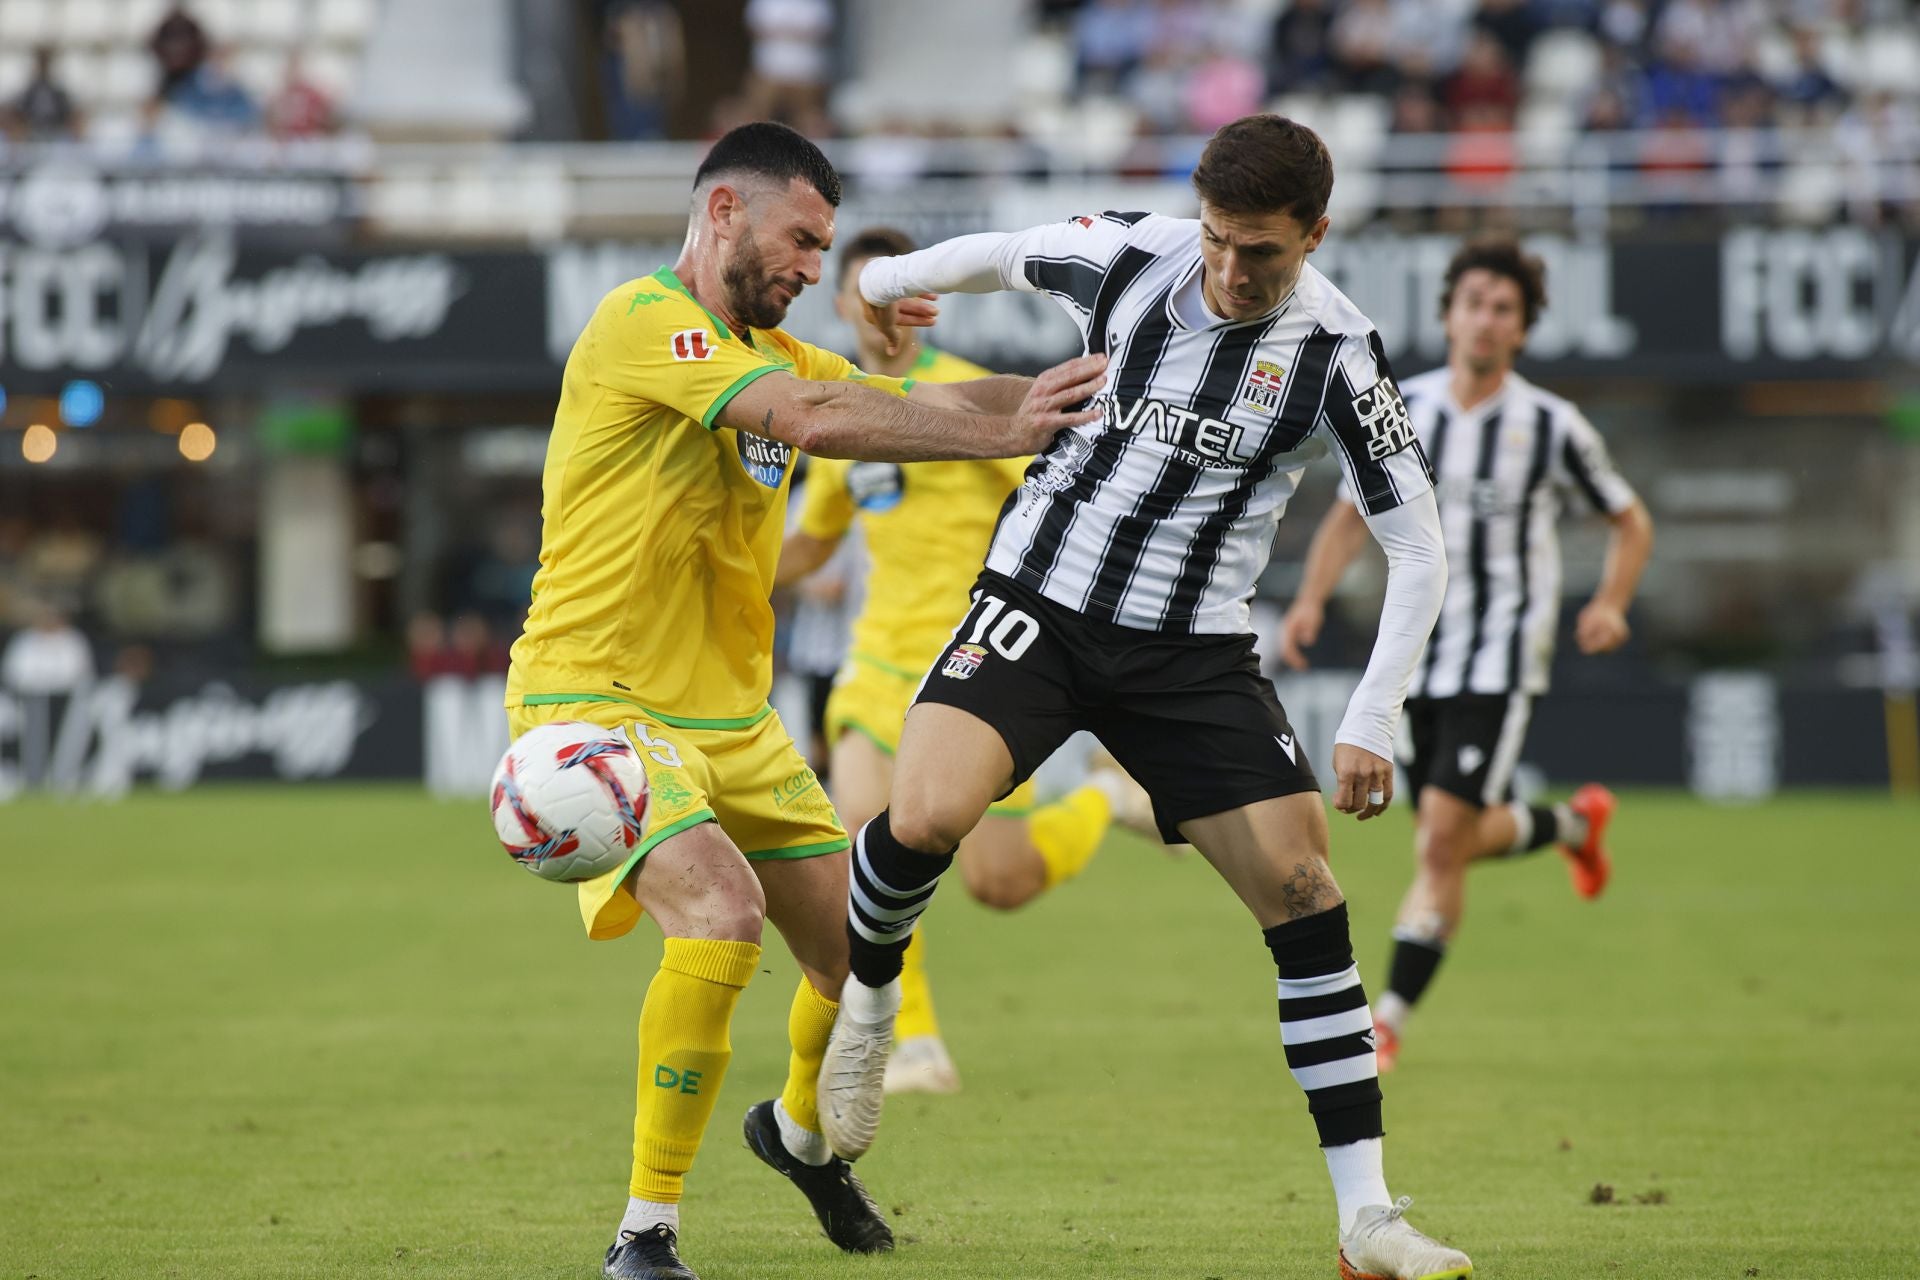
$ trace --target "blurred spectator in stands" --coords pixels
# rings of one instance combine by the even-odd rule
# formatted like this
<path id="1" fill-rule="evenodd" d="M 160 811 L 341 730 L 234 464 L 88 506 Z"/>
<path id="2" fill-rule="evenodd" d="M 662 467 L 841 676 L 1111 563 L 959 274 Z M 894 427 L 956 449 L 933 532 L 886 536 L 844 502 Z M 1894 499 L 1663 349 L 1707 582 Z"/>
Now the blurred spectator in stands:
<path id="1" fill-rule="evenodd" d="M 22 92 L 7 105 L 0 119 L 8 134 L 17 140 L 32 142 L 44 142 L 76 138 L 83 132 L 83 119 L 67 89 L 56 81 L 53 70 L 54 50 L 47 45 L 34 49 L 32 76 Z"/>
<path id="2" fill-rule="evenodd" d="M 1603 45 L 1600 71 L 1581 108 L 1582 128 L 1587 131 L 1619 131 L 1632 128 L 1639 117 L 1639 100 L 1645 78 L 1631 60 L 1627 50 L 1618 45 L 1607 44 Z"/>
<path id="3" fill-rule="evenodd" d="M 1390 10 L 1393 18 L 1390 55 L 1401 77 L 1437 79 L 1449 75 L 1460 66 L 1467 48 L 1470 29 L 1459 6 L 1420 0 L 1394 0 Z"/>
<path id="4" fill-rule="evenodd" d="M 1912 96 L 1899 96 L 1886 92 L 1873 92 L 1856 99 L 1833 125 L 1832 137 L 1843 167 L 1847 209 L 1852 220 L 1865 225 L 1879 225 L 1905 214 L 1911 219 L 1920 219 L 1920 202 L 1908 202 L 1905 207 L 1881 199 L 1883 184 L 1876 180 L 1875 170 L 1885 171 L 1895 158 L 1920 153 L 1920 106 Z"/>
<path id="5" fill-rule="evenodd" d="M 149 46 L 158 64 L 161 79 L 155 96 L 164 99 L 196 73 L 208 55 L 209 43 L 205 31 L 183 4 L 176 3 L 164 15 L 150 39 Z"/>
<path id="6" fill-rule="evenodd" d="M 685 88 L 685 55 L 684 30 L 678 11 L 665 0 L 617 0 L 606 9 L 602 71 L 609 137 L 618 140 L 657 140 L 670 136 L 672 110 Z"/>
<path id="7" fill-rule="evenodd" d="M 1711 126 L 1718 117 L 1718 86 L 1716 77 L 1701 64 L 1697 47 L 1688 39 L 1667 42 L 1658 59 L 1644 73 L 1642 98 L 1639 104 L 1642 126 L 1669 129 L 1691 125 L 1703 127 Z"/>
<path id="8" fill-rule="evenodd" d="M 443 676 L 472 677 L 506 671 L 509 659 L 507 647 L 496 639 L 484 618 L 477 613 L 467 612 L 458 614 L 449 628 L 437 614 L 422 611 L 409 622 L 407 636 L 409 671 L 415 679 L 423 681 Z"/>
<path id="9" fill-rule="evenodd" d="M 1144 59 L 1153 34 L 1153 14 L 1141 0 L 1093 0 L 1077 16 L 1074 31 L 1077 76 L 1083 92 L 1116 93 Z"/>
<path id="10" fill-rule="evenodd" d="M 1556 0 L 1481 0 L 1472 19 L 1473 25 L 1490 33 L 1501 44 L 1510 62 L 1517 65 L 1523 63 L 1534 37 L 1544 25 L 1590 27 L 1598 16 L 1591 0 Z"/>
<path id="11" fill-rule="evenodd" d="M 176 86 L 166 99 L 167 105 L 188 121 L 210 133 L 242 133 L 258 128 L 262 120 L 261 109 L 231 72 L 231 49 L 222 46 L 204 60 L 191 76 Z"/>
<path id="12" fill-rule="evenodd" d="M 430 611 L 422 611 L 414 615 L 409 621 L 406 632 L 406 641 L 409 670 L 414 679 L 423 681 L 446 672 L 441 667 L 447 648 L 445 620 L 438 614 Z"/>
<path id="13" fill-rule="evenodd" d="M 756 118 L 778 120 L 814 137 L 831 129 L 825 109 L 826 88 L 830 78 L 835 15 L 831 0 L 749 0 L 744 14 L 752 39 L 752 76 L 748 93 Z"/>
<path id="14" fill-rule="evenodd" d="M 1473 32 L 1458 70 L 1446 80 L 1443 93 L 1446 106 L 1456 119 L 1464 120 L 1470 115 L 1487 122 L 1499 120 L 1510 126 L 1519 103 L 1520 91 L 1519 80 L 1501 42 L 1488 30 L 1481 28 Z"/>
<path id="15" fill-rule="evenodd" d="M 1274 21 L 1269 42 L 1267 90 L 1272 94 L 1318 90 L 1327 86 L 1333 71 L 1330 32 L 1333 21 L 1329 0 L 1293 0 Z"/>
<path id="16" fill-rule="evenodd" d="M 1396 87 L 1398 76 L 1394 58 L 1394 17 L 1387 0 L 1351 0 L 1340 7 L 1330 32 L 1332 54 L 1340 87 L 1348 92 L 1389 93 Z"/>
<path id="17" fill-rule="evenodd" d="M 1126 96 L 1140 112 L 1145 126 L 1153 133 L 1168 134 L 1181 132 L 1186 111 L 1185 88 L 1192 67 L 1178 48 L 1153 44 L 1126 83 Z"/>
<path id="18" fill-rule="evenodd" d="M 1203 58 L 1188 77 L 1184 92 L 1187 129 L 1194 134 L 1209 135 L 1224 125 L 1261 109 L 1265 78 L 1259 66 L 1241 50 L 1223 46 Z"/>
<path id="19" fill-rule="evenodd" d="M 1828 118 L 1845 106 L 1845 93 L 1824 68 L 1819 31 L 1809 26 L 1796 26 L 1791 32 L 1793 68 L 1776 86 L 1781 102 L 1802 122 L 1812 122 Z"/>
<path id="20" fill-rule="evenodd" d="M 1446 168 L 1450 179 L 1464 186 L 1500 184 L 1512 174 L 1515 164 L 1511 111 L 1489 103 L 1470 104 L 1456 116 L 1453 122 L 1453 134 L 1447 146 Z"/>
<path id="21" fill-rule="evenodd" d="M 268 105 L 266 112 L 267 129 L 272 136 L 279 138 L 300 138 L 321 136 L 332 133 L 336 126 L 335 108 L 331 97 L 308 77 L 299 51 L 295 50 L 289 57 L 284 84 Z"/>
<path id="22" fill-rule="evenodd" d="M 1721 93 L 1720 124 L 1724 132 L 1719 141 L 1718 158 L 1721 190 L 1733 201 L 1755 201 L 1765 199 L 1779 163 L 1765 134 L 1775 119 L 1775 98 L 1769 85 L 1755 73 L 1731 77 Z"/>
<path id="23" fill-rule="evenodd" d="M 1445 122 L 1441 105 L 1430 83 L 1424 80 L 1410 79 L 1402 84 L 1393 99 L 1389 132 L 1394 135 L 1415 135 L 1436 133 L 1444 130 Z"/>
<path id="24" fill-rule="evenodd" d="M 42 601 L 30 607 L 29 626 L 15 634 L 0 653 L 0 685 L 25 698 L 72 694 L 90 685 L 95 673 L 93 654 L 85 637 L 60 609 Z"/>
<path id="25" fill-rule="evenodd" d="M 1649 24 L 1647 0 L 1606 0 L 1600 12 L 1598 34 L 1607 45 L 1622 50 L 1632 51 L 1640 49 L 1646 40 Z"/>
<path id="26" fill-rule="evenodd" d="M 1751 66 L 1755 46 L 1765 15 L 1755 0 L 1670 0 L 1660 12 L 1654 31 L 1654 45 L 1663 59 L 1694 65 L 1711 75 L 1726 76 Z"/>

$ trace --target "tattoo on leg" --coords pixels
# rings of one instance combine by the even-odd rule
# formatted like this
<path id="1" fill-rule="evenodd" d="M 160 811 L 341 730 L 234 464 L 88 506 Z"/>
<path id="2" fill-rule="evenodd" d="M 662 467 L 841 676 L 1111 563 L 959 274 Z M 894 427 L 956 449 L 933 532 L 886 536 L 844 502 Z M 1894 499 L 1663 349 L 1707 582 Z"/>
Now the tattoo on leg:
<path id="1" fill-rule="evenodd" d="M 1339 889 L 1326 869 L 1317 859 L 1297 863 L 1281 887 L 1283 905 L 1290 920 L 1318 914 L 1336 907 L 1342 900 Z"/>

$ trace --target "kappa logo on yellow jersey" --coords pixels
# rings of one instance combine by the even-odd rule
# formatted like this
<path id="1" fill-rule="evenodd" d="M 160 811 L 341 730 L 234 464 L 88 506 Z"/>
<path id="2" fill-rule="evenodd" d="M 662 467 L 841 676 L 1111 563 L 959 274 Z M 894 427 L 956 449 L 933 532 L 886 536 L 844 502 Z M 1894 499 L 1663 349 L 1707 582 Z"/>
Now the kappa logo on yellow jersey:
<path id="1" fill-rule="evenodd" d="M 689 329 L 672 334 L 671 349 L 675 359 L 685 361 L 706 361 L 715 354 L 715 348 L 709 343 L 707 331 L 701 329 Z"/>

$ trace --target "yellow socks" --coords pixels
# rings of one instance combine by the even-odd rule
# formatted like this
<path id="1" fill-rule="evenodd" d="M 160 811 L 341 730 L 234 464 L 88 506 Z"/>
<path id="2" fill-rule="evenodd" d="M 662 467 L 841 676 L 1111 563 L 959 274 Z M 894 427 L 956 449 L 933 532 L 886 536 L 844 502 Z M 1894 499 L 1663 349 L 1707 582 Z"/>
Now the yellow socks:
<path id="1" fill-rule="evenodd" d="M 781 1096 L 781 1103 L 788 1117 L 805 1130 L 817 1134 L 821 1131 L 818 1115 L 818 1078 L 839 1005 L 821 995 L 803 975 L 790 1007 L 788 1030 L 790 1045 L 789 1075 Z"/>
<path id="2" fill-rule="evenodd" d="M 1099 788 L 1083 786 L 1054 802 L 1034 810 L 1028 819 L 1029 839 L 1045 863 L 1047 888 L 1052 888 L 1078 874 L 1096 853 L 1111 821 L 1111 802 Z"/>
<path id="3" fill-rule="evenodd" d="M 895 1025 L 896 1042 L 917 1037 L 936 1037 L 940 1034 L 927 973 L 923 938 L 924 922 L 916 926 L 904 955 L 901 977 L 902 999 Z"/>
<path id="4" fill-rule="evenodd" d="M 733 1011 L 761 956 L 761 946 L 750 942 L 667 938 L 659 970 L 648 989 L 639 1023 L 639 1067 L 631 1196 L 656 1203 L 676 1203 L 681 1199 L 684 1179 L 703 1138 L 731 1057 L 729 1027 Z"/>

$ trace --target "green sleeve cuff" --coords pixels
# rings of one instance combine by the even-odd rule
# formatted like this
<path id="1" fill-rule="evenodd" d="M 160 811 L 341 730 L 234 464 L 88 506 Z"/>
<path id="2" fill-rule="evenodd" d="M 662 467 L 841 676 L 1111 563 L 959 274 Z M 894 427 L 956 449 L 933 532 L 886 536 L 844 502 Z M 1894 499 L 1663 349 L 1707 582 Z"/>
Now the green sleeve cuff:
<path id="1" fill-rule="evenodd" d="M 742 375 L 720 393 L 711 403 L 700 419 L 701 426 L 711 431 L 715 429 L 715 420 L 733 398 L 748 385 L 757 379 L 768 374 L 784 371 L 782 365 L 768 364 L 749 371 Z"/>

